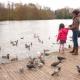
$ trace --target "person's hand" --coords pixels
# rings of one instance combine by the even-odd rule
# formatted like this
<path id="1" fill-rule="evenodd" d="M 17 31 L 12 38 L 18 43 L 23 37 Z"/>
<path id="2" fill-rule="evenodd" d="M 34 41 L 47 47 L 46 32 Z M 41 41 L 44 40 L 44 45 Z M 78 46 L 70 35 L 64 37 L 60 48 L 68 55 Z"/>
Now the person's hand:
<path id="1" fill-rule="evenodd" d="M 70 26 L 67 28 L 71 29 L 72 25 L 68 25 Z"/>
<path id="2" fill-rule="evenodd" d="M 69 28 L 73 26 L 71 25 L 69 25 Z"/>
<path id="3" fill-rule="evenodd" d="M 72 28 L 68 27 L 69 30 Z"/>
<path id="4" fill-rule="evenodd" d="M 56 43 L 59 44 L 59 40 L 58 39 Z"/>

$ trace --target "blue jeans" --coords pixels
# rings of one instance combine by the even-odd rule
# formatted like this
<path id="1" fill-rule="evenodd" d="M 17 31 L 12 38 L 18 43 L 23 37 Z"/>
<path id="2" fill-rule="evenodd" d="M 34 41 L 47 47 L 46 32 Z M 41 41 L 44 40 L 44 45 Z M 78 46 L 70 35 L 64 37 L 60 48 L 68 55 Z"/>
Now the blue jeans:
<path id="1" fill-rule="evenodd" d="M 78 30 L 73 30 L 73 46 L 74 48 L 78 48 Z"/>

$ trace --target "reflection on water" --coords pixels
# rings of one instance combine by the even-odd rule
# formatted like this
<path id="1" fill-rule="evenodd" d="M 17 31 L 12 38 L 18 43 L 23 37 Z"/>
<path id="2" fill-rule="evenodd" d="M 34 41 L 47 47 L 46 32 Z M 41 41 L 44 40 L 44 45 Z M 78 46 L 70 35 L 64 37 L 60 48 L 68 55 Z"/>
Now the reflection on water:
<path id="1" fill-rule="evenodd" d="M 51 51 L 57 51 L 58 49 L 58 44 L 54 44 L 56 43 L 56 36 L 58 32 L 58 27 L 60 23 L 64 23 L 66 26 L 66 27 L 72 23 L 72 20 L 38 20 L 38 21 L 36 20 L 34 21 L 6 21 L 0 22 L 0 42 L 1 50 L 0 54 L 2 55 L 3 54 L 15 54 L 20 58 L 24 58 L 30 55 L 35 56 L 38 51 L 43 52 L 43 49 L 49 49 Z M 14 41 L 15 41 L 18 40 L 18 42 L 17 46 L 14 46 L 9 42 Z M 32 43 L 32 47 L 30 47 L 30 51 L 28 48 L 25 48 L 25 44 L 29 45 L 30 44 Z M 70 42 L 70 38 L 69 39 L 68 37 L 67 45 L 69 44 L 73 44 Z M 69 37 L 70 37 L 71 34 L 71 30 L 69 33 Z M 35 35 L 39 36 L 37 38 L 33 36 Z"/>

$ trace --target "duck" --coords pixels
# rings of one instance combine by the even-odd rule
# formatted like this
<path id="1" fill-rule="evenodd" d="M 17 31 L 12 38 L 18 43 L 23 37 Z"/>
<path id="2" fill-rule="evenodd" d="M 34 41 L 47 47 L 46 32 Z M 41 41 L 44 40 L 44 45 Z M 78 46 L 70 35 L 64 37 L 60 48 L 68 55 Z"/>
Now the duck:
<path id="1" fill-rule="evenodd" d="M 35 68 L 36 68 L 35 63 L 34 65 L 35 58 L 32 59 L 31 57 L 27 65 L 26 66 L 29 70 Z"/>
<path id="2" fill-rule="evenodd" d="M 61 67 L 57 67 L 51 75 L 51 76 L 58 75 L 59 75 L 60 70 L 61 72 Z"/>
<path id="3" fill-rule="evenodd" d="M 32 41 L 31 44 L 30 44 L 32 48 L 33 43 L 32 45 Z"/>
<path id="4" fill-rule="evenodd" d="M 5 55 L 7 56 L 2 56 L 2 58 L 7 59 L 11 58 L 10 57 L 10 54 Z"/>
<path id="5" fill-rule="evenodd" d="M 17 56 L 16 58 L 12 58 L 11 61 L 17 61 L 18 60 Z"/>
<path id="6" fill-rule="evenodd" d="M 18 61 L 18 56 L 15 54 L 10 54 L 9 60 L 12 61 Z"/>
<path id="7" fill-rule="evenodd" d="M 15 46 L 19 45 L 18 44 L 18 40 L 15 41 Z"/>
<path id="8" fill-rule="evenodd" d="M 68 45 L 68 48 L 71 48 L 71 45 Z"/>
<path id="9" fill-rule="evenodd" d="M 14 41 L 10 41 L 10 44 L 12 44 L 12 46 L 17 46 L 18 44 L 18 40 Z"/>
<path id="10" fill-rule="evenodd" d="M 24 71 L 23 67 L 22 69 L 21 67 L 19 70 L 20 73 L 23 73 Z"/>
<path id="11" fill-rule="evenodd" d="M 22 39 L 24 39 L 24 37 L 19 38 Z"/>
<path id="12" fill-rule="evenodd" d="M 0 52 L 1 50 L 1 45 L 0 47 Z"/>
<path id="13" fill-rule="evenodd" d="M 39 63 L 38 66 L 40 68 L 44 67 L 43 66 L 43 63 Z"/>
<path id="14" fill-rule="evenodd" d="M 78 73 L 80 73 L 80 66 L 78 65 L 76 66 L 77 68 Z"/>
<path id="15" fill-rule="evenodd" d="M 51 65 L 52 67 L 56 67 L 62 62 L 58 61 L 57 62 L 53 62 Z"/>
<path id="16" fill-rule="evenodd" d="M 40 58 L 40 62 L 43 64 L 45 64 L 45 61 L 41 59 Z"/>
<path id="17" fill-rule="evenodd" d="M 66 59 L 65 57 L 57 56 L 57 59 L 61 62 Z"/>
<path id="18" fill-rule="evenodd" d="M 34 64 L 27 64 L 26 66 L 29 70 L 35 68 L 36 68 Z"/>
<path id="19" fill-rule="evenodd" d="M 25 43 L 25 48 L 27 48 L 30 52 L 30 45 L 26 44 Z"/>

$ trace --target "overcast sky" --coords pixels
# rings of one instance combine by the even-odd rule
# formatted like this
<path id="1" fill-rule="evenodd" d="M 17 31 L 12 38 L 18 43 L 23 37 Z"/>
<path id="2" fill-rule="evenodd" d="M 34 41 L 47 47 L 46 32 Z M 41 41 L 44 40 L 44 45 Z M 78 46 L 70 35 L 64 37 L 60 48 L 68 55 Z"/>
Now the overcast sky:
<path id="1" fill-rule="evenodd" d="M 56 10 L 57 9 L 66 7 L 75 8 L 80 8 L 80 0 L 4 0 L 0 0 L 0 2 L 7 3 L 9 1 L 9 2 L 13 2 L 17 3 L 18 2 L 27 3 L 31 3 L 38 4 L 42 6 L 50 7 L 52 10 Z"/>

